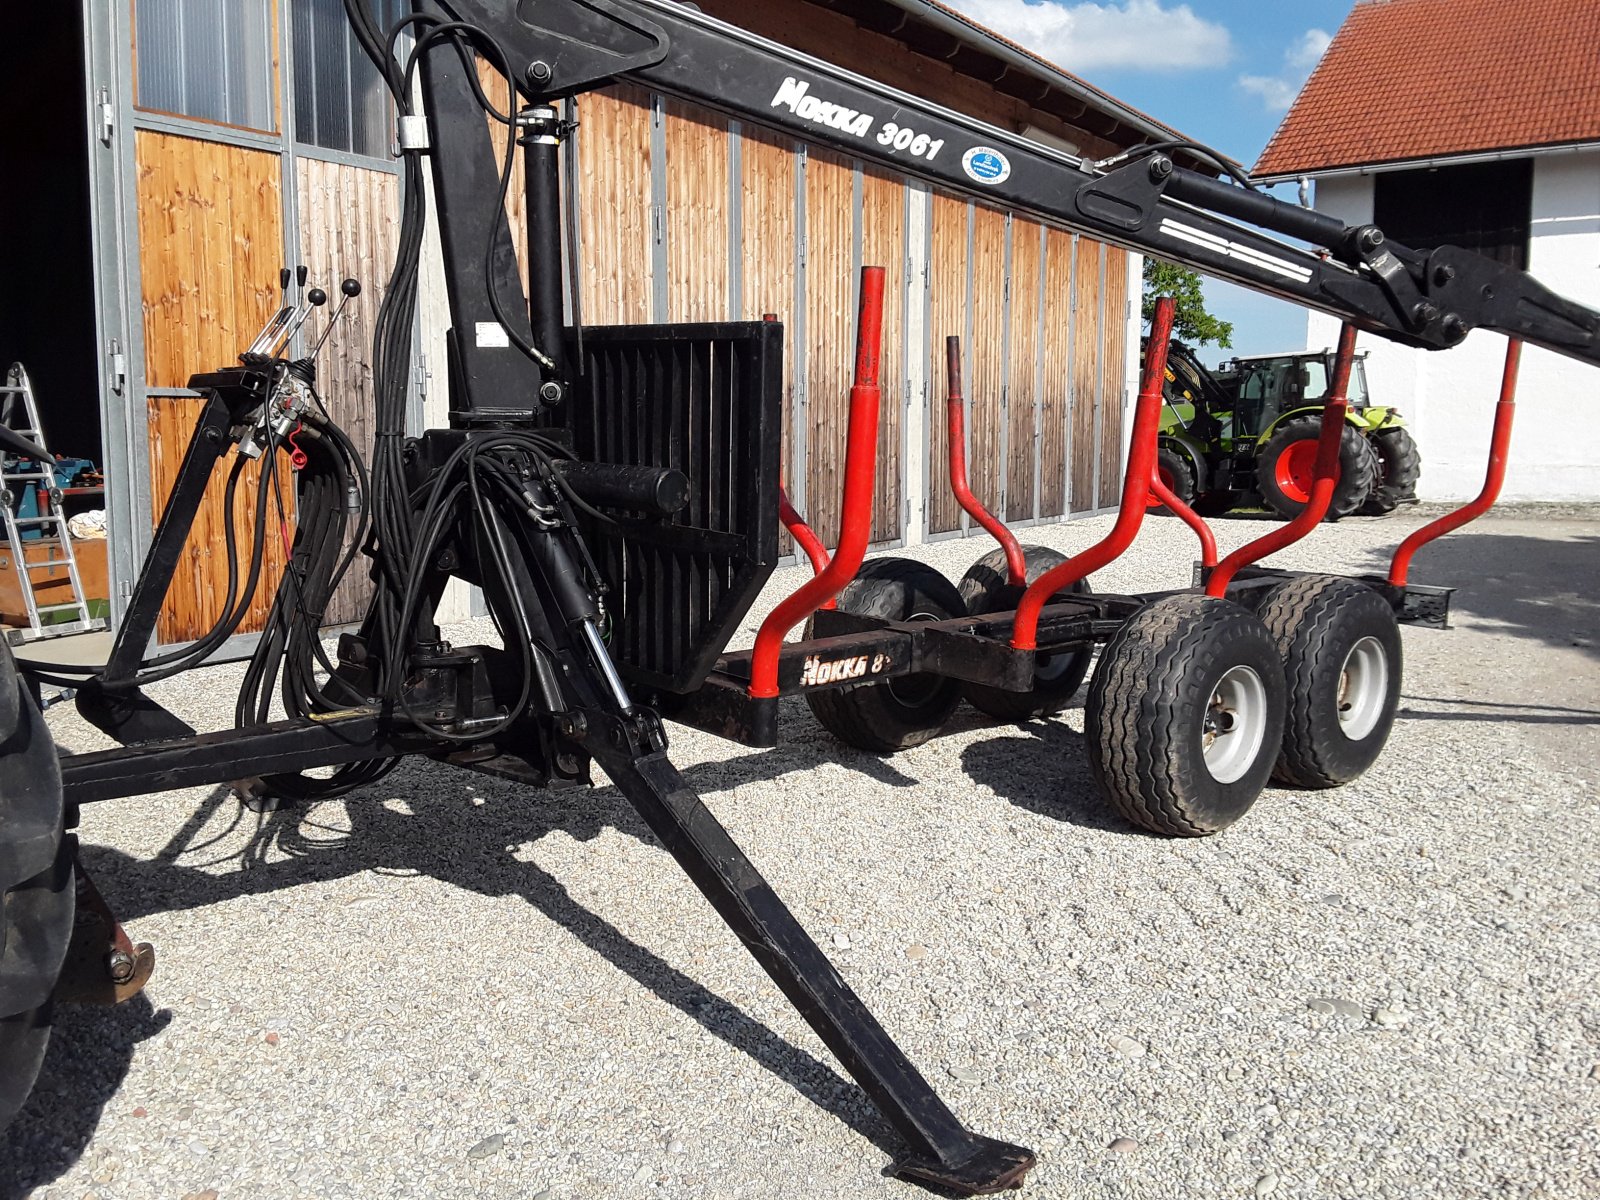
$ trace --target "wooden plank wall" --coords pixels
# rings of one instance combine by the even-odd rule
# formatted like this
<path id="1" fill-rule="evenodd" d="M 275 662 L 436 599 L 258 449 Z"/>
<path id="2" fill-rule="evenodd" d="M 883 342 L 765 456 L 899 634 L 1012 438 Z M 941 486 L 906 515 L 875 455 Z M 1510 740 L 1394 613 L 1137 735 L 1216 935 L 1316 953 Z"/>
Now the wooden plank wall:
<path id="1" fill-rule="evenodd" d="M 1006 216 L 1000 211 L 977 205 L 974 212 L 972 282 L 969 303 L 971 311 L 972 345 L 967 352 L 968 444 L 967 470 L 971 489 L 989 512 L 1001 512 L 1001 479 L 1005 334 L 1005 262 Z"/>
<path id="2" fill-rule="evenodd" d="M 793 353 L 805 353 L 806 474 L 805 515 L 809 524 L 829 546 L 836 544 L 840 521 L 849 394 L 853 365 L 854 324 L 857 289 L 851 266 L 854 260 L 854 172 L 850 160 L 818 149 L 808 155 L 805 174 L 806 266 L 806 323 L 804 347 L 794 346 Z"/>
<path id="3" fill-rule="evenodd" d="M 927 528 L 931 534 L 960 529 L 963 515 L 949 488 L 948 441 L 945 404 L 948 397 L 946 338 L 952 335 L 963 337 L 964 376 L 970 377 L 972 354 L 965 337 L 968 302 L 968 255 L 969 203 L 937 192 L 932 195 L 931 230 L 931 251 L 928 264 L 929 293 L 928 430 L 929 455 L 926 504 Z"/>
<path id="4" fill-rule="evenodd" d="M 1005 516 L 1010 521 L 1031 519 L 1035 514 L 1035 463 L 1039 448 L 1036 435 L 1036 402 L 1038 398 L 1039 336 L 1042 318 L 1038 303 L 1041 262 L 1041 227 L 1034 223 L 1017 218 L 1012 222 L 1008 375 L 1006 387 L 1007 407 L 1007 478 Z"/>
<path id="5" fill-rule="evenodd" d="M 651 318 L 652 277 L 650 100 L 647 93 L 630 85 L 584 94 L 577 105 L 580 124 L 578 136 L 582 302 L 584 322 L 597 325 L 647 323 Z"/>
<path id="6" fill-rule="evenodd" d="M 1129 300 L 1128 254 L 1120 249 L 1108 248 L 1102 301 L 1104 316 L 1101 348 L 1103 376 L 1100 441 L 1100 473 L 1099 504 L 1101 508 L 1115 506 L 1119 501 L 1122 477 L 1122 431 L 1127 353 L 1125 316 Z"/>
<path id="7" fill-rule="evenodd" d="M 674 322 L 725 321 L 729 315 L 729 153 L 728 120 L 719 114 L 672 99 L 665 106 L 667 210 L 672 216 L 667 229 L 667 320 Z"/>
<path id="8" fill-rule="evenodd" d="M 148 131 L 135 133 L 136 182 L 146 385 L 153 388 L 183 388 L 193 373 L 229 365 L 276 308 L 282 251 L 280 160 L 276 154 Z M 232 458 L 221 461 L 184 549 L 157 627 L 162 643 L 192 639 L 209 630 L 221 613 L 226 590 L 223 486 Z M 152 522 L 158 519 L 175 479 L 202 403 L 194 398 L 151 397 L 148 404 Z M 255 602 L 239 628 L 242 633 L 260 629 L 286 558 L 282 536 L 268 536 L 264 554 L 265 566 Z M 241 480 L 239 514 L 252 514 L 259 467 L 252 466 Z M 293 483 L 286 468 L 278 479 L 285 512 L 293 516 Z M 268 525 L 270 535 L 280 532 L 275 515 Z M 241 553 L 248 556 L 249 538 L 245 535 Z"/>
<path id="9" fill-rule="evenodd" d="M 863 203 L 861 264 L 886 267 L 880 383 L 881 399 L 872 538 L 876 542 L 896 540 L 903 535 L 904 508 L 902 435 L 906 405 L 905 370 L 905 185 L 899 177 L 866 168 L 862 172 Z"/>
<path id="10" fill-rule="evenodd" d="M 362 283 L 362 294 L 347 305 L 339 327 L 332 332 L 318 360 L 319 390 L 335 421 L 346 431 L 365 460 L 370 463 L 375 432 L 372 345 L 376 315 L 386 292 L 398 234 L 399 179 L 394 174 L 301 157 L 296 163 L 301 259 L 309 268 L 310 276 L 330 293 L 330 305 L 339 302 L 338 282 L 350 276 Z M 325 614 L 329 625 L 362 620 L 372 591 L 364 559 L 357 558 Z M 308 325 L 308 338 L 321 336 L 322 324 Z"/>
<path id="11" fill-rule="evenodd" d="M 1077 241 L 1077 254 L 1072 296 L 1073 360 L 1072 431 L 1069 477 L 1071 512 L 1092 510 L 1096 504 L 1094 465 L 1096 460 L 1095 413 L 1101 376 L 1099 314 L 1100 266 L 1104 245 L 1081 236 Z"/>
<path id="12" fill-rule="evenodd" d="M 1045 292 L 1041 318 L 1042 389 L 1039 422 L 1040 483 L 1040 518 L 1058 518 L 1067 512 L 1066 484 L 1072 403 L 1071 350 L 1074 331 L 1072 316 L 1072 271 L 1076 236 L 1054 228 L 1046 231 L 1045 260 Z"/>
<path id="13" fill-rule="evenodd" d="M 763 130 L 746 127 L 741 138 L 740 241 L 737 255 L 741 273 L 739 320 L 758 320 L 771 313 L 786 325 L 785 353 L 793 356 L 794 307 L 797 281 L 796 226 L 795 142 Z M 795 373 L 788 363 L 784 372 L 782 475 L 787 484 L 793 459 L 793 411 Z"/>

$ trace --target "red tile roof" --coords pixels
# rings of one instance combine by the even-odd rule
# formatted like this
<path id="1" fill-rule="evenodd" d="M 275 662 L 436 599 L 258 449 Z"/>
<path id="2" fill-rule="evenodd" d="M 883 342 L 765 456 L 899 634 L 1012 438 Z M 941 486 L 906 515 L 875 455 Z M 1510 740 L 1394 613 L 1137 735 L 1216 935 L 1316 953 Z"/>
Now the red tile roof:
<path id="1" fill-rule="evenodd" d="M 1600 139 L 1600 0 L 1359 0 L 1253 169 L 1260 176 L 1292 176 L 1345 167 Z"/>

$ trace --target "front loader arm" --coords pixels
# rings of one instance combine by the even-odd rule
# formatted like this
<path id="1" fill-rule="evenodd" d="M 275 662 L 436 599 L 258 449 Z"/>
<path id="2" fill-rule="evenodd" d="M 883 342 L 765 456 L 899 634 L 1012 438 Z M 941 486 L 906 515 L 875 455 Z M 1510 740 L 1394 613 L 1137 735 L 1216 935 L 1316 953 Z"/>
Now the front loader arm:
<path id="1" fill-rule="evenodd" d="M 480 27 L 505 51 L 517 88 L 528 101 L 548 101 L 624 79 L 810 140 L 993 204 L 1008 206 L 1139 253 L 1153 255 L 1335 316 L 1367 331 L 1423 348 L 1443 349 L 1459 343 L 1473 327 L 1488 328 L 1600 366 L 1600 314 L 1561 298 L 1527 275 L 1455 247 L 1419 252 L 1391 243 L 1372 225 L 1349 227 L 1338 220 L 1177 165 L 1156 147 L 1109 171 L 833 66 L 666 0 L 423 0 L 429 10 Z"/>

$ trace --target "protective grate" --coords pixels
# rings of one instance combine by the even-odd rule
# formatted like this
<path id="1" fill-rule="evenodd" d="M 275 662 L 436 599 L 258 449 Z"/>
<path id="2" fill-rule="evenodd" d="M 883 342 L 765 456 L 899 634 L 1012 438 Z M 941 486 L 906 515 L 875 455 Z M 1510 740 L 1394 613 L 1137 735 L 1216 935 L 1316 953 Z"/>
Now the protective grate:
<path id="1" fill-rule="evenodd" d="M 672 518 L 629 521 L 621 528 L 588 520 L 584 533 L 610 590 L 605 600 L 611 619 L 610 651 L 625 676 L 632 682 L 683 694 L 701 685 L 771 572 L 778 554 L 777 485 L 781 434 L 782 328 L 772 322 L 595 327 L 583 331 L 581 396 L 566 408 L 578 457 L 592 462 L 677 468 L 690 479 L 690 503 Z"/>

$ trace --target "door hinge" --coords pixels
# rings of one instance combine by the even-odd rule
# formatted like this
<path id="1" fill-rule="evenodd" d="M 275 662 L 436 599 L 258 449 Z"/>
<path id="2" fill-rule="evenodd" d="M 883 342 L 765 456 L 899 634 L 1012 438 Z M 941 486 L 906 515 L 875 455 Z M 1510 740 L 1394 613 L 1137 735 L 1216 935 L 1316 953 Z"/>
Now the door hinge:
<path id="1" fill-rule="evenodd" d="M 99 126 L 98 137 L 103 145 L 109 147 L 112 143 L 115 130 L 115 108 L 111 101 L 108 87 L 100 86 L 96 96 L 96 106 Z"/>
<path id="2" fill-rule="evenodd" d="M 426 354 L 418 354 L 413 374 L 419 401 L 425 402 L 428 396 L 431 373 L 428 367 L 428 359 Z"/>
<path id="3" fill-rule="evenodd" d="M 665 240 L 664 217 L 664 206 L 656 204 L 650 208 L 652 233 L 654 244 L 659 245 L 663 244 Z"/>
<path id="4" fill-rule="evenodd" d="M 107 383 L 113 393 L 121 395 L 126 385 L 127 375 L 127 365 L 126 356 L 121 347 L 119 339 L 111 337 L 107 344 Z"/>

